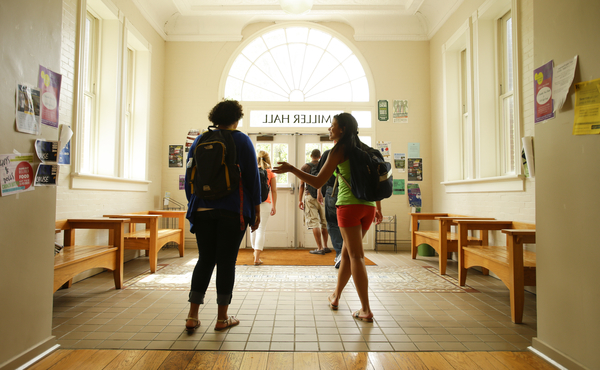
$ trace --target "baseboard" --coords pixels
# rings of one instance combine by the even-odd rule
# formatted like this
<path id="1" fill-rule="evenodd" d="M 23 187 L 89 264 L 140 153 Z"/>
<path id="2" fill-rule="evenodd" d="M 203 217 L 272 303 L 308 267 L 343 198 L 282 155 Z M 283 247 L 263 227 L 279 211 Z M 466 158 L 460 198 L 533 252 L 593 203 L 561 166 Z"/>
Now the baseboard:
<path id="1" fill-rule="evenodd" d="M 562 368 L 572 370 L 591 370 L 591 368 L 586 367 L 581 364 L 575 360 L 541 341 L 535 336 L 532 340 L 532 351 L 544 358 L 560 365 Z"/>
<path id="2" fill-rule="evenodd" d="M 32 347 L 26 351 L 14 357 L 3 364 L 0 365 L 0 370 L 20 370 L 30 366 L 58 348 L 59 347 L 56 343 L 56 336 L 50 336 L 50 337 Z"/>

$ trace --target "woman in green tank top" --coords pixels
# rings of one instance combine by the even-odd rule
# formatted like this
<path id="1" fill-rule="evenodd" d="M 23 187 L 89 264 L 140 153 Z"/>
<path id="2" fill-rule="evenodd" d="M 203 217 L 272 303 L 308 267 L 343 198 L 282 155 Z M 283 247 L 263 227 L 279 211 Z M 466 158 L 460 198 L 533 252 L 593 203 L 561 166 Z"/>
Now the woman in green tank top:
<path id="1" fill-rule="evenodd" d="M 351 184 L 351 175 L 349 159 L 349 153 L 354 147 L 363 145 L 358 138 L 358 125 L 355 118 L 350 113 L 342 113 L 335 116 L 329 131 L 329 139 L 336 142 L 320 172 L 315 176 L 300 170 L 286 162 L 278 162 L 279 166 L 273 168 L 273 173 L 286 173 L 290 172 L 295 175 L 301 180 L 317 188 L 321 188 L 334 172 L 337 167 L 341 173 L 336 176 L 343 176 L 346 181 L 338 181 L 339 190 L 337 204 L 337 211 L 338 223 L 344 241 L 341 254 L 341 262 L 338 274 L 338 279 L 335 290 L 329 297 L 329 307 L 337 311 L 341 294 L 348 281 L 352 276 L 362 307 L 351 315 L 356 319 L 369 322 L 373 322 L 373 314 L 370 308 L 368 293 L 368 277 L 364 260 L 364 252 L 362 246 L 362 240 L 372 222 L 380 223 L 383 217 L 380 202 L 370 202 L 356 198 L 347 184 Z"/>

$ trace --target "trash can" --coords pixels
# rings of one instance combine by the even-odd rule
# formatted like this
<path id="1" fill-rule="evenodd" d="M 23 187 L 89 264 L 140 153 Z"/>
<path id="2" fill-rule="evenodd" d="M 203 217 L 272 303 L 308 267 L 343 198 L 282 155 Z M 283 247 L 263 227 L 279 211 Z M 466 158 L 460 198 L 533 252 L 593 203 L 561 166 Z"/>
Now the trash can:
<path id="1" fill-rule="evenodd" d="M 435 252 L 434 248 L 427 244 L 420 244 L 418 247 L 418 255 L 421 256 L 429 257 L 431 256 L 435 256 Z"/>

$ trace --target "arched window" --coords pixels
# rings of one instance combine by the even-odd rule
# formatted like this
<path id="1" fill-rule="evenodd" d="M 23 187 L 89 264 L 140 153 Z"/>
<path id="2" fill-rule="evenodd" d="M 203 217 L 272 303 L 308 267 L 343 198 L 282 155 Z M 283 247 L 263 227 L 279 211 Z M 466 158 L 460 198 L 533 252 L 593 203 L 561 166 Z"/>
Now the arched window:
<path id="1" fill-rule="evenodd" d="M 344 42 L 328 33 L 312 27 L 295 25 L 270 31 L 254 39 L 242 50 L 233 63 L 226 80 L 224 97 L 241 101 L 274 102 L 369 102 L 369 86 L 365 71 L 358 58 Z"/>

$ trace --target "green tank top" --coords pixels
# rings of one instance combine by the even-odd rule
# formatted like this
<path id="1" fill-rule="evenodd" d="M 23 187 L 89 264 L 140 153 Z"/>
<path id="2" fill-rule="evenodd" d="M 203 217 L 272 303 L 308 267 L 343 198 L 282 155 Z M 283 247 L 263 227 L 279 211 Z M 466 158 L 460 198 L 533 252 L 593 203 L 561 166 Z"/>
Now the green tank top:
<path id="1" fill-rule="evenodd" d="M 372 206 L 376 206 L 376 202 L 362 200 L 355 197 L 351 190 L 342 179 L 338 178 L 338 184 L 339 190 L 336 205 L 341 205 L 362 204 Z M 349 160 L 346 161 L 338 165 L 337 168 L 339 169 L 340 173 L 349 184 L 351 184 L 351 172 Z M 338 176 L 337 170 L 334 174 Z"/>

